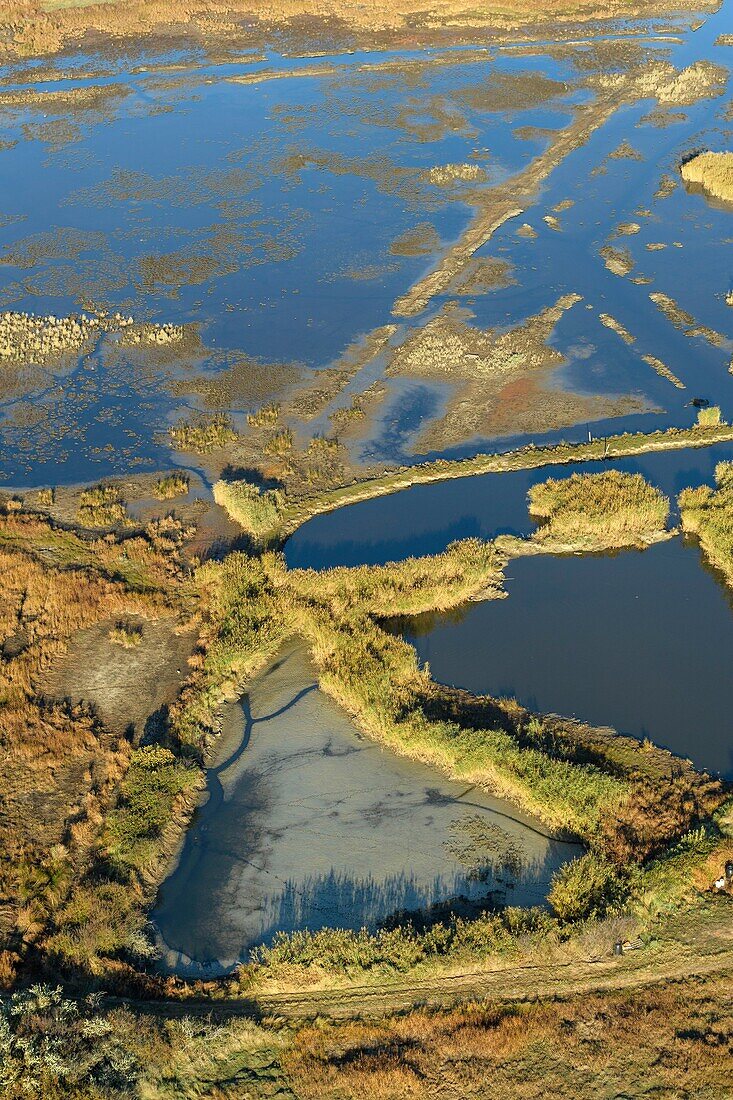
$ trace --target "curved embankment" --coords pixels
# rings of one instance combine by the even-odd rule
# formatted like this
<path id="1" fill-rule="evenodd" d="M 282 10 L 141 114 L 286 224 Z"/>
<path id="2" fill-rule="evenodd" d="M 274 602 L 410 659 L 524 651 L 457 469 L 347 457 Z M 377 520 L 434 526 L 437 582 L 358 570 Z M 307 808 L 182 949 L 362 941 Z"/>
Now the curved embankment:
<path id="1" fill-rule="evenodd" d="M 107 1004 L 125 1003 L 139 1012 L 170 1016 L 269 1017 L 291 1020 L 325 1017 L 344 1019 L 382 1016 L 420 1006 L 446 1008 L 462 1001 L 489 1000 L 498 1003 L 546 999 L 640 987 L 715 974 L 733 974 L 733 923 L 731 919 L 731 899 L 723 896 L 712 905 L 675 915 L 673 932 L 663 944 L 626 951 L 621 957 L 613 956 L 611 943 L 602 957 L 541 965 L 527 965 L 491 970 L 475 969 L 460 973 L 435 974 L 422 979 L 355 985 L 335 989 L 253 993 L 250 997 L 228 1000 L 138 1001 L 109 998 Z"/>
<path id="2" fill-rule="evenodd" d="M 313 516 L 365 500 L 396 493 L 414 485 L 491 473 L 500 473 L 626 457 L 659 451 L 704 447 L 717 443 L 733 441 L 733 425 L 722 423 L 707 425 L 697 423 L 688 428 L 674 428 L 648 433 L 631 433 L 594 439 L 587 443 L 571 444 L 563 443 L 543 447 L 529 446 L 513 451 L 480 454 L 468 459 L 441 459 L 398 469 L 377 477 L 362 480 L 301 499 L 289 500 L 272 491 L 260 493 L 248 482 L 218 480 L 214 486 L 215 499 L 241 527 L 261 543 L 270 546 L 278 546 L 300 526 Z"/>

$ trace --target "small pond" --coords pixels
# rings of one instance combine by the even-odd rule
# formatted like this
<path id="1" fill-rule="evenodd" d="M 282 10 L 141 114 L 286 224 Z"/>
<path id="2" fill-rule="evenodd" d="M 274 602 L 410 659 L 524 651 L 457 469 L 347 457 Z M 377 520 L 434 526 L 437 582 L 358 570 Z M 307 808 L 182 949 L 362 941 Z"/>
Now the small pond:
<path id="1" fill-rule="evenodd" d="M 581 852 L 578 846 L 557 841 L 514 807 L 466 783 L 452 782 L 431 768 L 397 756 L 361 735 L 342 711 L 317 689 L 313 671 L 302 648 L 287 648 L 241 704 L 231 709 L 207 783 L 208 801 L 199 809 L 187 833 L 176 867 L 164 883 L 152 915 L 163 950 L 164 969 L 190 975 L 224 974 L 247 957 L 252 946 L 269 943 L 277 932 L 327 927 L 370 928 L 404 910 L 426 910 L 435 904 L 459 897 L 458 910 L 470 913 L 485 904 L 542 904 L 554 870 Z"/>

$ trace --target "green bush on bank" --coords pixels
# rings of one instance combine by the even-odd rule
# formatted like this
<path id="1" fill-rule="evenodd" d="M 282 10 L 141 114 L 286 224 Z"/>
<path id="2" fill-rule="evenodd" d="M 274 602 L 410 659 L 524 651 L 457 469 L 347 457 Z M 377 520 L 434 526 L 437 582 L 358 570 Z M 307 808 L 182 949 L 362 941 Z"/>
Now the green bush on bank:
<path id="1" fill-rule="evenodd" d="M 199 781 L 198 770 L 179 759 L 168 749 L 161 746 L 147 746 L 137 749 L 132 755 L 129 768 L 119 788 L 120 802 L 108 815 L 104 837 L 110 859 L 114 865 L 142 870 L 155 858 L 159 839 L 170 820 L 175 803 L 184 795 L 192 793 Z"/>
<path id="2" fill-rule="evenodd" d="M 715 469 L 716 489 L 706 486 L 683 490 L 678 499 L 683 530 L 697 536 L 705 553 L 712 563 L 723 573 L 728 584 L 733 584 L 733 462 L 720 462 Z"/>
<path id="3" fill-rule="evenodd" d="M 224 508 L 232 518 L 242 526 L 245 531 L 257 538 L 270 534 L 278 527 L 282 513 L 282 495 L 276 490 L 261 490 L 255 485 L 244 480 L 234 481 L 219 480 L 215 483 L 213 491 L 215 501 Z"/>

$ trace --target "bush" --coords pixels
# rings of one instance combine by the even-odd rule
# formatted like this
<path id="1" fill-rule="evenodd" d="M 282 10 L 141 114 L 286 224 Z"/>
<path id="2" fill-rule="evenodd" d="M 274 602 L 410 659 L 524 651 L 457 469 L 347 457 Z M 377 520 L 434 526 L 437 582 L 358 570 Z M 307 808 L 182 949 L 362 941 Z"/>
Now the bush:
<path id="1" fill-rule="evenodd" d="M 721 424 L 721 411 L 719 406 L 710 406 L 698 409 L 697 424 L 701 427 L 714 427 Z"/>
<path id="2" fill-rule="evenodd" d="M 220 480 L 214 484 L 214 498 L 229 514 L 238 523 L 248 532 L 256 537 L 261 537 L 276 528 L 281 518 L 281 494 L 276 490 L 268 490 L 262 491 L 255 485 L 246 481 L 226 481 Z"/>
<path id="3" fill-rule="evenodd" d="M 198 781 L 198 771 L 177 759 L 169 749 L 158 746 L 147 746 L 138 749 L 132 754 L 130 766 L 120 788 L 120 803 L 108 816 L 105 838 L 111 860 L 121 866 L 131 866 L 141 870 L 159 849 L 156 843 L 171 818 L 174 804 L 182 794 L 192 791 Z"/>
<path id="4" fill-rule="evenodd" d="M 619 872 L 610 861 L 595 853 L 586 853 L 585 855 L 564 865 L 554 874 L 548 899 L 556 916 L 563 921 L 574 921 L 602 917 L 619 907 L 628 895 L 629 890 L 628 879 Z"/>
<path id="5" fill-rule="evenodd" d="M 189 489 L 189 479 L 187 475 L 178 472 L 174 472 L 159 479 L 154 490 L 155 497 L 160 500 L 168 500 L 180 495 L 187 493 Z"/>

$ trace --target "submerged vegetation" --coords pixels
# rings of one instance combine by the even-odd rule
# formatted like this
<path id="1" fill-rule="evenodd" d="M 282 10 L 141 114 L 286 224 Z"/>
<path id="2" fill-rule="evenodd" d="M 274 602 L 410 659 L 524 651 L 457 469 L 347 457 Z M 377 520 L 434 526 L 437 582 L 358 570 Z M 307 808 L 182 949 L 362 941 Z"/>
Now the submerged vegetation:
<path id="1" fill-rule="evenodd" d="M 659 490 L 652 486 L 640 475 L 611 470 L 595 474 L 575 474 L 563 479 L 549 479 L 532 487 L 529 492 L 529 509 L 531 514 L 543 522 L 535 538 L 595 549 L 645 545 L 663 536 L 669 513 L 669 502 Z"/>

